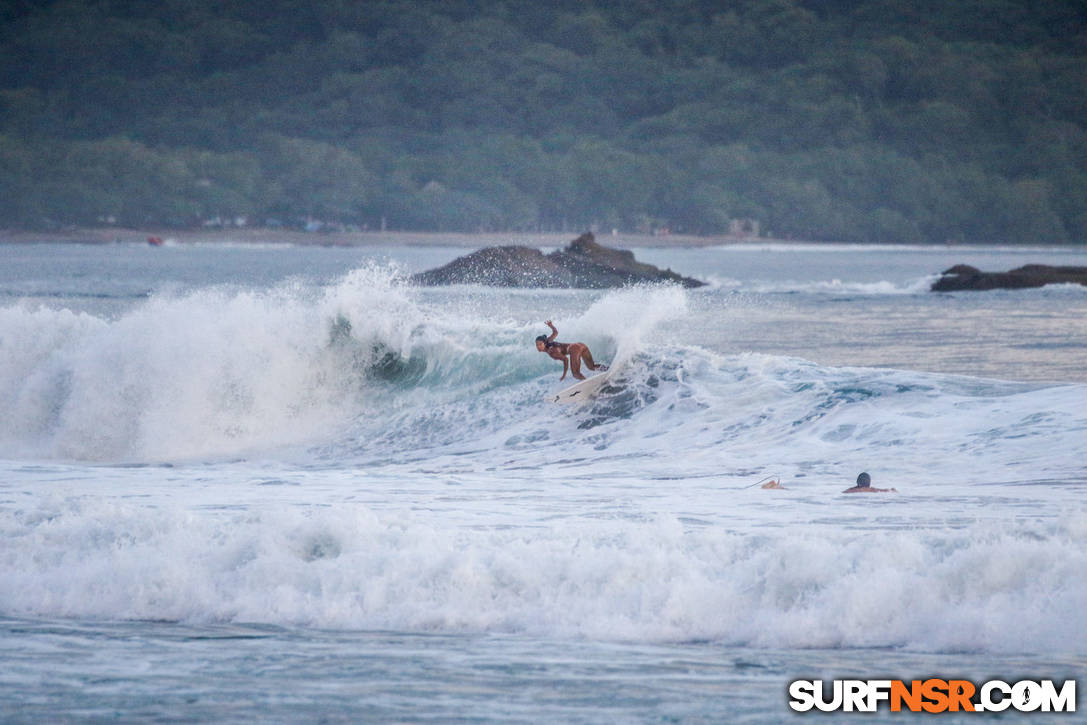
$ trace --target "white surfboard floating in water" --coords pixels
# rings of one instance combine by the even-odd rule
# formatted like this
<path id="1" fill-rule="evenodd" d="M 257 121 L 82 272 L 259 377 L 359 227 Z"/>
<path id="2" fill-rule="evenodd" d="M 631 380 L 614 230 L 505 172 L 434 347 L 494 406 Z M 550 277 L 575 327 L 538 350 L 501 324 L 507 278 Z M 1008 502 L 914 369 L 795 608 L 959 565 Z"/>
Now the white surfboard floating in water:
<path id="1" fill-rule="evenodd" d="M 612 375 L 612 369 L 608 371 L 583 380 L 557 393 L 549 394 L 551 402 L 559 404 L 572 404 L 590 400 L 596 396 Z"/>

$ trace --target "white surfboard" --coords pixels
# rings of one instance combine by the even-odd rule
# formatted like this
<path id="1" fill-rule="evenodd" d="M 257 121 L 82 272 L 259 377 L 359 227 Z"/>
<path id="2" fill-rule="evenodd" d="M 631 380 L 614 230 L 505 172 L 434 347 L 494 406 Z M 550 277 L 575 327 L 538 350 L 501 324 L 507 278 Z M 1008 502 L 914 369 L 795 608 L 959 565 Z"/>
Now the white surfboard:
<path id="1" fill-rule="evenodd" d="M 595 397 L 610 378 L 611 370 L 583 380 L 557 393 L 549 394 L 548 399 L 557 404 L 570 404 L 579 403 L 590 400 Z"/>

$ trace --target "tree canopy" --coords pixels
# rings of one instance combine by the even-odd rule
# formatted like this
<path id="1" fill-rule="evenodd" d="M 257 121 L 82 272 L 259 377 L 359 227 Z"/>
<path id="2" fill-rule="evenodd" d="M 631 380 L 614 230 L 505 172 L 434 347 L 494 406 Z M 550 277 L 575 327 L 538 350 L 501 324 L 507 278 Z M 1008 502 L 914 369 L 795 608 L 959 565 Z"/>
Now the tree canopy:
<path id="1" fill-rule="evenodd" d="M 721 234 L 733 218 L 755 219 L 773 236 L 858 241 L 1087 242 L 1087 5 L 1046 0 L 914 0 L 550 0 L 230 0 L 19 0 L 0 11 L 0 225 L 30 227 L 103 223 L 186 226 L 243 216 L 257 223 L 299 224 L 315 219 L 372 228 L 463 231 L 611 228 Z"/>

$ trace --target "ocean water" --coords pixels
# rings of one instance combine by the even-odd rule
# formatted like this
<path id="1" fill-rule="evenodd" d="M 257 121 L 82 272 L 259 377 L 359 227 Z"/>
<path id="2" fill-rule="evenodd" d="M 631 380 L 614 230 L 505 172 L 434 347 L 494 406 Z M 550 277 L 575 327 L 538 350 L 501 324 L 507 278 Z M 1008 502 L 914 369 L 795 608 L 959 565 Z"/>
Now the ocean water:
<path id="1" fill-rule="evenodd" d="M 959 262 L 997 271 L 1032 262 L 1087 265 L 1087 249 L 774 245 L 636 250 L 637 258 L 711 281 L 707 289 L 644 287 L 607 291 L 411 288 L 403 277 L 467 252 L 453 247 L 329 248 L 229 245 L 163 247 L 42 245 L 0 249 L 0 721 L 232 721 L 775 722 L 793 718 L 786 691 L 792 679 L 1085 679 L 1087 655 L 1087 287 L 935 295 L 926 291 L 935 273 Z M 542 402 L 560 383 L 561 366 L 534 350 L 545 319 L 613 365 L 616 381 L 588 406 L 567 409 Z M 861 470 L 897 494 L 842 496 Z M 767 476 L 780 477 L 784 491 L 757 487 Z M 883 712 L 883 720 L 926 720 Z"/>

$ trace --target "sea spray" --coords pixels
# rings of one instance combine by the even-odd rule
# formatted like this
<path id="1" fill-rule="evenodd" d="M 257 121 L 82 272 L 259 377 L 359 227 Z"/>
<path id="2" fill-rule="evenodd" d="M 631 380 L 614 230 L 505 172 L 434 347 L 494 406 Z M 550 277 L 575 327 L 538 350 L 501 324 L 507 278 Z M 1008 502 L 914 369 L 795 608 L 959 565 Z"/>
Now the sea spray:
<path id="1" fill-rule="evenodd" d="M 663 323 L 683 317 L 687 311 L 687 292 L 677 286 L 635 286 L 605 295 L 592 304 L 580 319 L 580 324 L 596 335 L 606 335 L 615 341 L 614 363 L 617 367 L 628 363 L 636 353 L 643 349 L 647 335 Z"/>
<path id="2" fill-rule="evenodd" d="M 169 459 L 225 455 L 313 439 L 329 433 L 352 414 L 370 360 L 345 359 L 332 343 L 336 320 L 353 319 L 350 334 L 368 355 L 379 349 L 404 355 L 419 318 L 398 293 L 392 271 L 371 268 L 354 273 L 323 294 L 287 283 L 269 290 L 204 289 L 177 296 L 160 294 L 116 320 L 21 306 L 4 309 L 0 321 L 0 397 L 12 412 L 0 426 L 0 446 L 10 455 L 96 460 Z"/>

